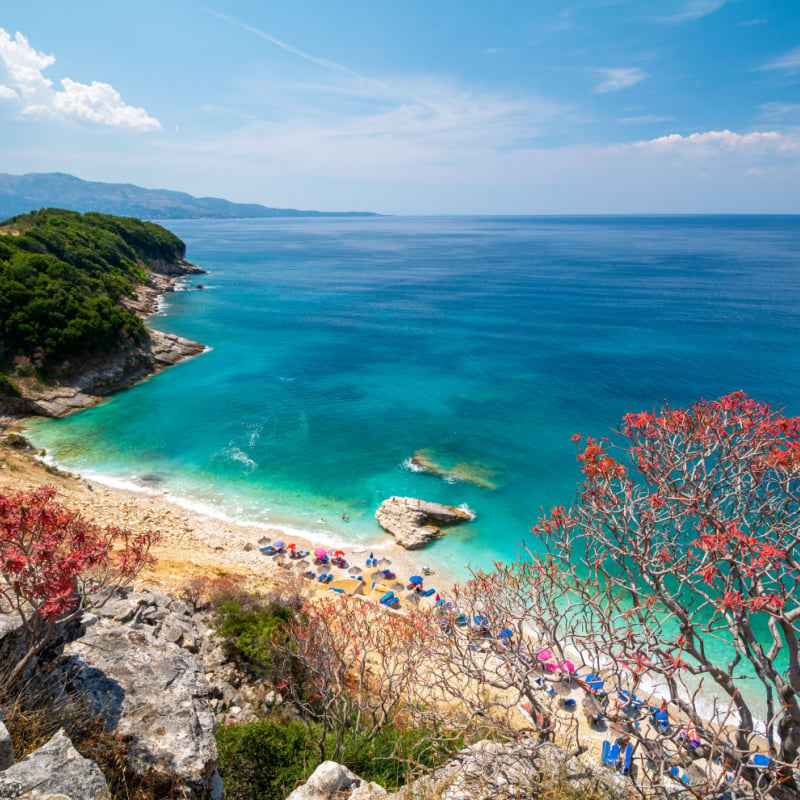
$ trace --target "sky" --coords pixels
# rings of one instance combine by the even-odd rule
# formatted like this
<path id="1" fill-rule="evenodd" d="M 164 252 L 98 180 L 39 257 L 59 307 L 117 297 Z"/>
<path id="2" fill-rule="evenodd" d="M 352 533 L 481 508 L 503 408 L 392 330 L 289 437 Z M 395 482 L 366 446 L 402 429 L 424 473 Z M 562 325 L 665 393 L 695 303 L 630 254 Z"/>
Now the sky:
<path id="1" fill-rule="evenodd" d="M 0 5 L 0 173 L 67 172 L 88 180 L 129 183 L 281 207 L 430 214 L 800 213 L 800 0 L 402 0 L 224 0 L 139 0 L 135 3 L 88 0 L 31 0 Z"/>

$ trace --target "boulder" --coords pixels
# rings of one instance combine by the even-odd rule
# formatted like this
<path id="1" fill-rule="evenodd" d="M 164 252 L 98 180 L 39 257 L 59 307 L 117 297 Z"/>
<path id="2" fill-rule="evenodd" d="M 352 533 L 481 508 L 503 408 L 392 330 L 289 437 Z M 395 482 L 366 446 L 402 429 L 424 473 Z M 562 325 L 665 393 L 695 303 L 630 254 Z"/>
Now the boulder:
<path id="1" fill-rule="evenodd" d="M 288 796 L 287 800 L 329 800 L 339 793 L 343 793 L 350 789 L 361 785 L 363 781 L 357 776 L 344 766 L 332 761 L 325 761 L 317 767 L 305 784 L 298 787 Z"/>
<path id="2" fill-rule="evenodd" d="M 105 778 L 96 763 L 81 756 L 61 729 L 46 744 L 0 774 L 0 797 L 26 800 L 48 796 L 59 795 L 71 800 L 110 800 L 110 795 Z"/>
<path id="3" fill-rule="evenodd" d="M 542 786 L 555 785 L 563 781 L 579 796 L 583 792 L 590 795 L 599 789 L 601 794 L 611 800 L 622 798 L 630 795 L 630 785 L 621 776 L 575 758 L 570 758 L 564 750 L 551 743 L 540 743 L 530 738 L 511 742 L 481 741 L 462 750 L 442 767 L 405 786 L 391 796 L 392 800 L 416 800 L 421 797 L 435 797 L 441 800 L 497 800 L 501 798 L 523 798 L 541 796 Z"/>
<path id="4" fill-rule="evenodd" d="M 141 624 L 125 625 L 105 617 L 97 622 L 83 638 L 67 646 L 64 653 L 70 659 L 62 666 L 72 690 L 81 693 L 89 699 L 108 730 L 129 740 L 131 765 L 139 772 L 150 771 L 166 779 L 171 777 L 191 798 L 209 798 L 218 779 L 216 772 L 218 756 L 214 734 L 215 720 L 209 702 L 209 686 L 201 663 L 196 657 L 174 644 L 155 637 L 151 626 Z"/>
<path id="5" fill-rule="evenodd" d="M 442 534 L 439 526 L 454 524 L 472 519 L 469 513 L 459 508 L 413 498 L 394 496 L 382 502 L 374 517 L 381 526 L 395 537 L 400 545 L 407 549 L 419 549 Z"/>
<path id="6" fill-rule="evenodd" d="M 9 733 L 0 716 L 0 770 L 5 770 L 14 764 L 14 759 L 13 744 Z"/>

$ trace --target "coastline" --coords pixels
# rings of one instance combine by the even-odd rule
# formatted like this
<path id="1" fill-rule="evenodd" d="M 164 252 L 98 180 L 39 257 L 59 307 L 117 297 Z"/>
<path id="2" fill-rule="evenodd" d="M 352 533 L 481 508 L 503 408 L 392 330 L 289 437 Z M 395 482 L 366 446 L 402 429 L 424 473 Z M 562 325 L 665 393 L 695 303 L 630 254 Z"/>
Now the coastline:
<path id="1" fill-rule="evenodd" d="M 222 574 L 241 575 L 246 586 L 255 591 L 266 591 L 289 572 L 279 566 L 277 561 L 259 552 L 259 540 L 266 537 L 276 540 L 284 537 L 302 549 L 311 551 L 320 546 L 344 549 L 350 561 L 363 569 L 369 552 L 365 547 L 326 537 L 326 541 L 315 540 L 312 532 L 285 525 L 271 525 L 235 520 L 188 507 L 186 503 L 160 490 L 123 488 L 91 478 L 63 471 L 39 458 L 33 450 L 21 450 L 5 444 L 0 450 L 0 493 L 5 494 L 36 488 L 44 484 L 53 485 L 57 491 L 57 501 L 82 514 L 87 520 L 102 526 L 118 526 L 133 531 L 152 530 L 161 534 L 161 540 L 151 551 L 157 563 L 140 577 L 140 583 L 170 592 L 178 591 L 194 576 L 218 577 Z M 386 534 L 387 542 L 373 548 L 376 558 L 388 558 L 399 579 L 405 581 L 424 562 L 396 544 L 390 535 Z M 441 593 L 449 592 L 454 582 L 438 572 L 428 580 Z M 346 577 L 346 571 L 337 569 L 342 578 Z"/>
<path id="2" fill-rule="evenodd" d="M 319 536 L 293 520 L 266 523 L 230 518 L 223 511 L 200 505 L 191 498 L 177 496 L 163 490 L 136 486 L 106 477 L 65 470 L 35 454 L 35 448 L 19 449 L 0 447 L 0 493 L 10 493 L 49 484 L 57 488 L 57 500 L 100 526 L 117 526 L 135 531 L 150 529 L 161 533 L 161 541 L 152 551 L 158 563 L 140 578 L 142 582 L 175 593 L 192 577 L 199 575 L 240 574 L 251 589 L 261 592 L 287 573 L 272 559 L 260 553 L 257 543 L 265 538 L 293 540 L 300 549 L 312 551 L 319 546 L 345 550 L 360 567 L 370 553 L 366 545 L 349 541 L 338 532 L 319 531 Z M 30 398 L 39 416 L 66 416 L 97 404 L 103 397 L 145 381 L 165 369 L 210 350 L 205 345 L 147 326 L 149 364 L 137 364 L 133 370 L 113 354 L 98 364 L 87 364 L 72 380 L 46 386 L 31 387 Z M 176 282 L 207 271 L 183 258 L 174 264 L 151 263 L 147 280 L 127 304 L 145 321 L 163 312 L 167 295 L 176 290 Z M 385 542 L 368 544 L 378 558 L 388 558 L 400 581 L 419 571 L 425 560 L 413 557 L 387 533 Z M 7 418 L 9 432 L 24 431 L 26 422 L 38 415 L 23 413 Z M 436 583 L 442 592 L 449 591 L 456 582 L 455 575 L 436 574 Z M 0 432 L 4 422 L 0 415 Z"/>
<path id="3" fill-rule="evenodd" d="M 135 385 L 170 367 L 206 352 L 208 348 L 201 343 L 145 326 L 146 340 L 135 347 L 119 345 L 111 351 L 100 356 L 85 356 L 76 360 L 67 374 L 56 377 L 48 383 L 41 383 L 37 378 L 14 376 L 19 396 L 6 398 L 0 408 L 0 415 L 8 414 L 19 419 L 34 416 L 61 417 L 98 404 L 106 396 Z M 177 279 L 205 273 L 202 268 L 180 258 L 176 263 L 154 262 L 149 264 L 147 282 L 138 287 L 136 297 L 128 299 L 125 304 L 145 320 L 157 313 L 166 294 L 174 291 Z"/>

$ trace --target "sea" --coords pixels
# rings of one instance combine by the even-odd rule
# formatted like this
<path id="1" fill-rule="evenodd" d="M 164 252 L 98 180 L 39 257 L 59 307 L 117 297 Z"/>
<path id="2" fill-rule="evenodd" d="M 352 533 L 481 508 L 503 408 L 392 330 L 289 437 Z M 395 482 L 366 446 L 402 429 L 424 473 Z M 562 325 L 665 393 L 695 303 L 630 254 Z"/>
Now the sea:
<path id="1" fill-rule="evenodd" d="M 625 413 L 693 402 L 741 390 L 793 415 L 800 414 L 800 216 L 502 217 L 279 218 L 251 220 L 176 220 L 163 223 L 187 243 L 187 257 L 208 272 L 182 281 L 148 324 L 206 344 L 207 352 L 71 417 L 32 423 L 30 436 L 58 465 L 117 484 L 164 492 L 185 505 L 224 517 L 302 532 L 316 541 L 379 549 L 388 539 L 373 517 L 382 500 L 397 494 L 468 508 L 475 520 L 453 528 L 424 551 L 424 560 L 457 578 L 539 544 L 529 531 L 543 510 L 573 502 L 579 477 L 573 433 L 611 438 Z"/>

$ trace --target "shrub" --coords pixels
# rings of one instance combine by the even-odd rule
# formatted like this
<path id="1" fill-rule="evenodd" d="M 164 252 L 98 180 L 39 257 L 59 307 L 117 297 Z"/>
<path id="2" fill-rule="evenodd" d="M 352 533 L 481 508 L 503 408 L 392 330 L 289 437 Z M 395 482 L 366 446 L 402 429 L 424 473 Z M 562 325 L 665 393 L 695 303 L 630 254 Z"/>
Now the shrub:
<path id="1" fill-rule="evenodd" d="M 219 769 L 224 781 L 226 800 L 283 800 L 299 783 L 303 782 L 318 764 L 316 748 L 306 725 L 300 721 L 266 718 L 255 722 L 238 725 L 229 725 L 218 728 L 216 736 L 219 750 Z"/>

